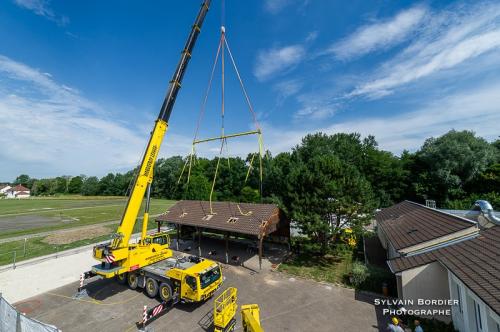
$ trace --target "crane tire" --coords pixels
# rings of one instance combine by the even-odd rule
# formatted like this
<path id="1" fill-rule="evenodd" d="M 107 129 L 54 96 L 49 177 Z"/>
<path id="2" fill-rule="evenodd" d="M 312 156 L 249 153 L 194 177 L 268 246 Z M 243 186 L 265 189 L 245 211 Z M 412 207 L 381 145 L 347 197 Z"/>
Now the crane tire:
<path id="1" fill-rule="evenodd" d="M 169 301 L 172 297 L 172 288 L 170 284 L 166 283 L 161 283 L 159 289 L 160 298 L 164 301 Z"/>
<path id="2" fill-rule="evenodd" d="M 158 293 L 159 288 L 156 280 L 152 278 L 147 278 L 146 281 L 145 287 L 146 293 L 150 298 L 155 298 Z"/>
<path id="3" fill-rule="evenodd" d="M 136 273 L 129 273 L 127 277 L 127 281 L 130 289 L 135 290 L 138 286 L 138 277 Z"/>
<path id="4" fill-rule="evenodd" d="M 118 283 L 124 285 L 127 281 L 127 273 L 121 273 L 123 274 L 116 275 L 116 279 Z"/>

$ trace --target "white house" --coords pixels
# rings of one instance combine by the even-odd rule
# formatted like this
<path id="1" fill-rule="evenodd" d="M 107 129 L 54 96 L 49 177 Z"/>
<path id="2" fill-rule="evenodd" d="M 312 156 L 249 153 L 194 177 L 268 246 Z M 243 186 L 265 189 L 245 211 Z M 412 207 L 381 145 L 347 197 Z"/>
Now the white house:
<path id="1" fill-rule="evenodd" d="M 27 188 L 21 185 L 15 185 L 17 186 L 11 188 L 6 191 L 6 198 L 29 198 L 30 196 L 30 190 Z"/>
<path id="2" fill-rule="evenodd" d="M 451 305 L 429 306 L 405 306 L 406 309 L 448 309 L 450 315 L 422 316 L 435 318 L 445 321 L 453 320 L 454 328 L 461 332 L 500 332 L 500 225 L 494 225 L 490 228 L 482 228 L 475 232 L 469 232 L 469 227 L 465 227 L 463 218 L 420 205 L 409 202 L 403 202 L 386 209 L 377 217 L 379 225 L 386 223 L 379 231 L 379 239 L 391 252 L 387 262 L 392 272 L 396 275 L 399 299 L 417 301 L 421 299 L 434 299 L 451 300 Z M 416 236 L 424 247 L 417 250 L 400 250 L 408 244 L 412 244 Z M 383 220 L 393 220 L 388 222 Z"/>
<path id="3" fill-rule="evenodd" d="M 451 317 L 442 317 L 444 321 L 452 319 L 455 329 L 461 332 L 500 332 L 500 226 L 494 226 L 488 229 L 481 230 L 476 238 L 467 240 L 426 253 L 408 257 L 401 257 L 388 261 L 391 270 L 397 275 L 401 275 L 407 281 L 398 292 L 398 297 L 405 299 L 427 297 L 432 296 L 436 298 L 456 300 L 457 305 L 448 306 L 451 310 Z"/>
<path id="4" fill-rule="evenodd" d="M 5 194 L 6 196 L 8 189 L 9 191 L 12 187 L 11 186 L 7 184 L 2 184 L 4 185 L 0 185 L 0 194 Z"/>

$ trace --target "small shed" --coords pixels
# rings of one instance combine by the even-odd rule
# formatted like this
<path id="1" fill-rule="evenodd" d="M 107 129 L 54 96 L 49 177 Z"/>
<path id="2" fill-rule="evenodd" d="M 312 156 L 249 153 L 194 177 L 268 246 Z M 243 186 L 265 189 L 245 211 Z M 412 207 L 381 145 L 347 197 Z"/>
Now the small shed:
<path id="1" fill-rule="evenodd" d="M 228 242 L 230 234 L 239 235 L 243 235 L 256 238 L 258 241 L 259 265 L 261 265 L 263 250 L 262 243 L 266 237 L 288 242 L 290 237 L 290 223 L 284 216 L 283 212 L 274 204 L 237 203 L 233 202 L 212 202 L 210 207 L 210 202 L 206 201 L 190 200 L 184 200 L 178 202 L 163 214 L 156 218 L 157 224 L 166 223 L 175 225 L 177 230 L 177 240 L 180 236 L 180 228 L 183 226 L 190 226 L 195 228 L 198 234 L 198 249 L 201 255 L 201 234 L 204 230 L 224 235 L 225 244 L 226 264 L 228 261 Z"/>

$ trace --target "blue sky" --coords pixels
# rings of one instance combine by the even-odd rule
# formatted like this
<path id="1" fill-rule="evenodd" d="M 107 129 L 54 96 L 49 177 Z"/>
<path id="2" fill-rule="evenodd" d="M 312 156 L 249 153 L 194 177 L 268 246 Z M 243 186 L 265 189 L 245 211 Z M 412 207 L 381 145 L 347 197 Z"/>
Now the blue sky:
<path id="1" fill-rule="evenodd" d="M 213 0 L 170 121 L 170 128 L 162 147 L 161 156 L 188 155 L 217 47 L 221 24 L 226 25 L 226 35 L 264 134 L 265 147 L 274 154 L 291 149 L 308 132 L 357 132 L 375 135 L 381 147 L 397 154 L 404 149 L 416 150 L 428 136 L 438 136 L 453 128 L 472 130 L 491 141 L 500 135 L 500 6 L 499 2 L 389 1 L 312 1 L 302 0 L 226 1 L 224 18 L 220 1 Z M 8 0 L 0 3 L 0 181 L 10 181 L 23 172 L 35 177 L 84 174 L 101 176 L 109 172 L 126 171 L 138 162 L 188 33 L 201 1 L 91 1 Z M 254 124 L 226 53 L 226 133 L 252 129 Z M 201 137 L 217 135 L 220 131 L 220 64 L 216 72 L 201 130 Z M 229 141 L 228 155 L 244 155 L 257 149 L 256 138 Z M 197 152 L 208 157 L 217 155 L 217 145 L 200 145 Z"/>

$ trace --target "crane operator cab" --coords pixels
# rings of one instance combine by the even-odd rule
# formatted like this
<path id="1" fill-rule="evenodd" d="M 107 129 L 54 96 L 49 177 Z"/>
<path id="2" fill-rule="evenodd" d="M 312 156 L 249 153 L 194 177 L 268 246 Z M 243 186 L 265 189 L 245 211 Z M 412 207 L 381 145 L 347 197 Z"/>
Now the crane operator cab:
<path id="1" fill-rule="evenodd" d="M 170 238 L 168 234 L 169 233 L 162 232 L 161 233 L 157 233 L 150 235 L 146 236 L 146 237 L 142 243 L 148 245 L 154 243 L 162 246 L 167 245 L 167 249 L 170 245 Z"/>

